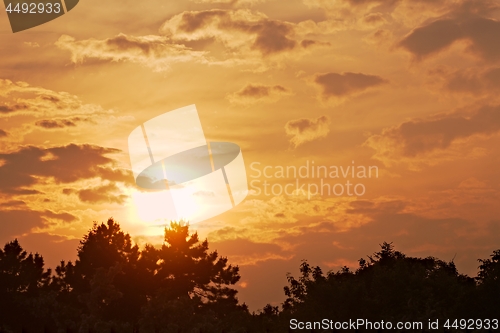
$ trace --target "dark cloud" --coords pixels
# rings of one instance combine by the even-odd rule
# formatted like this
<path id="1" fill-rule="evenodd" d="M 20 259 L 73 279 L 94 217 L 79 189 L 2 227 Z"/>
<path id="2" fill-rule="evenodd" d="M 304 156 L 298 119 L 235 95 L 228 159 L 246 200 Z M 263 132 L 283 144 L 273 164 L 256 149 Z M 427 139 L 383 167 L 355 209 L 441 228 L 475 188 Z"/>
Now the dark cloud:
<path id="1" fill-rule="evenodd" d="M 458 114 L 456 113 L 438 116 L 427 119 L 419 120 L 414 120 L 403 123 L 397 127 L 384 130 L 380 136 L 376 136 L 378 142 L 383 142 L 391 144 L 396 147 L 399 147 L 398 152 L 406 156 L 412 157 L 438 149 L 447 149 L 455 139 L 466 138 L 477 134 L 488 135 L 500 132 L 500 106 L 486 106 L 469 115 Z M 377 145 L 368 144 L 377 150 Z"/>
<path id="2" fill-rule="evenodd" d="M 129 170 L 123 169 L 119 169 L 108 167 L 96 167 L 95 170 L 98 176 L 102 179 L 111 180 L 109 181 L 127 183 L 134 186 L 135 183 L 132 172 Z"/>
<path id="3" fill-rule="evenodd" d="M 0 105 L 0 114 L 6 114 L 11 113 L 16 111 L 25 110 L 29 108 L 30 107 L 26 104 L 22 103 L 18 104 L 16 104 L 10 105 L 8 104 Z"/>
<path id="4" fill-rule="evenodd" d="M 379 86 L 388 82 L 386 80 L 376 75 L 369 75 L 361 73 L 355 73 L 347 72 L 342 74 L 334 73 L 318 74 L 314 77 L 314 81 L 321 89 L 321 95 L 324 99 L 335 98 L 340 98 L 365 91 L 366 89 Z"/>
<path id="5" fill-rule="evenodd" d="M 295 37 L 294 24 L 283 21 L 273 20 L 261 15 L 245 10 L 229 10 L 213 9 L 215 10 L 195 11 L 185 12 L 176 16 L 164 24 L 161 31 L 180 41 L 184 39 L 188 40 L 208 38 L 214 38 L 220 41 L 235 52 L 237 45 L 251 46 L 249 49 L 259 51 L 263 56 L 281 53 L 295 49 L 299 44 Z M 303 45 L 308 46 L 313 45 L 312 41 L 306 41 Z"/>
<path id="6" fill-rule="evenodd" d="M 56 213 L 52 211 L 48 210 L 45 210 L 42 214 L 42 216 L 54 219 L 57 219 L 66 222 L 71 222 L 77 220 L 76 216 L 66 212 L 60 213 Z"/>
<path id="7" fill-rule="evenodd" d="M 399 46 L 412 53 L 416 60 L 420 60 L 444 50 L 455 42 L 461 40 L 466 40 L 470 42 L 467 50 L 485 60 L 492 61 L 496 61 L 500 60 L 500 45 L 497 40 L 500 40 L 500 22 L 493 19 L 478 17 L 465 19 L 459 18 L 440 19 L 423 26 L 415 29 L 399 42 Z"/>
<path id="8" fill-rule="evenodd" d="M 0 210 L 0 242 L 7 242 L 13 239 L 29 232 L 35 228 L 42 227 L 49 221 L 46 219 L 56 219 L 65 222 L 71 222 L 77 219 L 71 214 L 64 212 L 58 213 L 48 210 L 42 211 L 38 211 L 26 209 L 13 209 L 11 210 Z"/>
<path id="9" fill-rule="evenodd" d="M 280 85 L 271 86 L 259 84 L 249 84 L 244 87 L 238 91 L 228 96 L 228 99 L 233 103 L 239 103 L 243 104 L 248 103 L 253 103 L 259 101 L 276 101 L 283 96 L 292 94 L 290 90 Z"/>
<path id="10" fill-rule="evenodd" d="M 306 39 L 301 41 L 301 45 L 303 48 L 307 48 L 311 46 L 316 44 L 317 42 L 313 40 Z"/>
<path id="11" fill-rule="evenodd" d="M 105 185 L 81 190 L 77 191 L 79 199 L 83 202 L 94 203 L 116 203 L 121 204 L 128 198 L 126 195 L 120 194 L 119 188 L 114 184 Z"/>
<path id="12" fill-rule="evenodd" d="M 264 55 L 291 50 L 295 48 L 298 42 L 287 37 L 292 31 L 291 27 L 280 22 L 274 21 L 267 21 L 260 24 L 262 25 L 253 29 L 254 31 L 258 31 L 257 37 L 254 43 L 254 48 L 260 50 Z"/>
<path id="13" fill-rule="evenodd" d="M 116 161 L 105 155 L 120 152 L 116 149 L 99 147 L 100 146 L 69 144 L 71 145 L 48 148 L 47 149 L 32 146 L 24 147 L 17 151 L 10 153 L 6 153 L 0 154 L 0 160 L 4 161 L 0 168 L 0 178 L 2 181 L 0 184 L 0 191 L 6 193 L 12 193 L 21 194 L 20 192 L 28 192 L 23 194 L 30 194 L 31 189 L 25 189 L 38 183 L 40 177 L 53 179 L 57 183 L 70 183 L 78 180 L 104 176 L 107 175 L 105 169 L 112 167 Z"/>
<path id="14" fill-rule="evenodd" d="M 62 120 L 41 120 L 36 122 L 35 125 L 46 129 L 52 129 L 70 127 L 75 127 L 76 125 L 73 121 L 65 119 L 60 119 Z"/>
<path id="15" fill-rule="evenodd" d="M 271 94 L 275 92 L 280 93 L 285 93 L 289 91 L 285 88 L 279 85 L 271 86 L 259 85 L 255 85 L 249 84 L 241 90 L 235 94 L 242 97 L 251 97 L 258 98 L 267 97 L 271 95 Z"/>
<path id="16" fill-rule="evenodd" d="M 95 124 L 95 123 L 92 119 L 84 117 L 70 117 L 72 118 L 60 119 L 46 119 L 38 121 L 35 124 L 36 126 L 41 127 L 47 129 L 59 129 L 69 127 L 76 127 L 78 122 L 79 123 L 83 123 L 81 122 Z"/>
<path id="17" fill-rule="evenodd" d="M 0 130 L 0 139 L 1 137 L 5 137 L 9 134 L 7 132 L 1 129 Z"/>

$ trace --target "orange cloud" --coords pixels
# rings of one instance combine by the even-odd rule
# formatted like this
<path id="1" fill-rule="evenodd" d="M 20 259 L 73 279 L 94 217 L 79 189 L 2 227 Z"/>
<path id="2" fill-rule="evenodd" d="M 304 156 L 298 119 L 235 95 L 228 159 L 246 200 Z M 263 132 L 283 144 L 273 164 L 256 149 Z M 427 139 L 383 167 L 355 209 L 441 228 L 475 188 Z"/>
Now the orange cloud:
<path id="1" fill-rule="evenodd" d="M 333 100 L 338 102 L 343 100 L 347 97 L 361 93 L 370 88 L 376 87 L 387 83 L 388 81 L 376 75 L 369 75 L 361 73 L 356 73 L 346 72 L 341 74 L 335 73 L 316 74 L 313 79 L 313 82 L 321 89 L 321 98 L 326 101 Z"/>
<path id="2" fill-rule="evenodd" d="M 488 61 L 496 61 L 500 60 L 500 44 L 497 42 L 500 37 L 500 22 L 493 19 L 480 17 L 466 18 L 450 18 L 440 19 L 415 29 L 406 36 L 399 42 L 398 46 L 405 49 L 412 54 L 417 62 L 446 49 L 456 42 L 462 40 L 469 42 L 466 51 Z"/>
<path id="3" fill-rule="evenodd" d="M 44 226 L 52 219 L 60 220 L 66 222 L 72 222 L 77 219 L 75 216 L 66 212 L 57 213 L 49 210 L 40 211 L 27 209 L 26 207 L 19 207 L 15 204 L 14 209 L 8 210 L 0 210 L 0 219 L 2 222 L 0 225 L 0 241 L 8 241 L 20 236 L 30 231 L 35 228 Z"/>
<path id="4" fill-rule="evenodd" d="M 163 25 L 160 30 L 164 34 L 178 40 L 197 40 L 207 38 L 214 38 L 220 41 L 227 47 L 236 51 L 236 48 L 241 47 L 255 51 L 257 51 L 264 55 L 268 55 L 294 49 L 297 47 L 297 42 L 293 37 L 293 24 L 275 20 L 268 19 L 264 14 L 250 12 L 252 11 L 242 9 L 238 10 L 223 10 L 215 9 L 212 10 L 184 12 L 175 16 L 165 23 Z"/>
<path id="5" fill-rule="evenodd" d="M 75 117 L 71 117 L 73 118 L 63 119 L 46 119 L 38 121 L 34 124 L 37 126 L 46 129 L 59 129 L 69 127 L 76 127 L 78 122 L 91 122 L 93 121 L 87 118 Z"/>
<path id="6" fill-rule="evenodd" d="M 99 147 L 100 146 L 69 144 L 71 145 L 48 148 L 42 148 L 31 146 L 22 148 L 17 151 L 0 154 L 0 160 L 5 161 L 0 167 L 0 177 L 3 181 L 0 185 L 0 192 L 14 194 L 34 194 L 39 192 L 31 188 L 43 179 L 51 178 L 57 183 L 71 183 L 83 179 L 102 177 L 110 174 L 116 176 L 112 171 L 106 170 L 114 165 L 116 161 L 106 156 L 120 151 L 116 149 Z M 71 169 L 71 173 L 66 171 Z"/>
<path id="7" fill-rule="evenodd" d="M 290 141 L 295 148 L 302 144 L 321 138 L 325 137 L 329 132 L 330 119 L 326 116 L 322 116 L 315 119 L 311 119 L 305 118 L 293 120 L 289 121 L 285 126 L 286 135 L 291 136 Z"/>
<path id="8" fill-rule="evenodd" d="M 156 71 L 164 71 L 169 69 L 172 64 L 184 62 L 209 64 L 214 65 L 228 65 L 243 64 L 257 66 L 261 69 L 266 67 L 262 64 L 262 58 L 277 60 L 279 56 L 293 52 L 300 55 L 313 46 L 322 46 L 331 44 L 307 39 L 302 40 L 303 30 L 296 24 L 284 21 L 270 19 L 264 14 L 246 9 L 213 9 L 198 11 L 186 11 L 175 15 L 163 24 L 160 29 L 160 35 L 132 36 L 121 34 L 114 37 L 101 40 L 95 39 L 77 40 L 71 36 L 63 35 L 54 44 L 61 49 L 71 51 L 71 60 L 75 63 L 82 63 L 87 59 L 97 59 L 107 61 L 126 61 L 140 64 Z M 217 41 L 217 46 L 223 50 L 195 50 L 194 47 L 203 49 Z"/>
<path id="9" fill-rule="evenodd" d="M 445 69 L 437 69 L 430 72 L 431 77 L 437 78 L 443 81 L 442 88 L 450 92 L 460 95 L 465 94 L 479 96 L 490 96 L 491 98 L 495 98 L 500 90 L 500 68 L 496 67 L 483 70 L 475 68 L 453 71 L 451 72 Z"/>
<path id="10" fill-rule="evenodd" d="M 106 185 L 83 189 L 77 191 L 78 196 L 81 201 L 94 204 L 99 203 L 112 203 L 123 204 L 128 197 L 127 195 L 122 194 L 119 188 L 115 184 L 111 183 Z M 65 192 L 68 193 L 68 191 Z"/>
<path id="11" fill-rule="evenodd" d="M 238 91 L 234 93 L 227 96 L 227 97 L 231 103 L 243 104 L 254 103 L 263 101 L 274 102 L 278 100 L 284 96 L 291 95 L 291 91 L 288 89 L 280 85 L 269 86 L 260 84 L 249 84 L 244 87 Z"/>
<path id="12" fill-rule="evenodd" d="M 0 117 L 11 117 L 21 115 L 27 115 L 35 117 L 54 116 L 65 116 L 69 115 L 74 116 L 69 120 L 74 122 L 83 121 L 91 122 L 90 118 L 80 116 L 92 114 L 93 121 L 98 116 L 101 123 L 103 121 L 102 117 L 106 116 L 108 119 L 113 112 L 112 110 L 103 110 L 100 106 L 91 104 L 84 104 L 77 96 L 64 92 L 58 92 L 47 89 L 41 87 L 33 86 L 25 82 L 15 82 L 5 79 L 0 79 L 0 103 Z M 48 122 L 41 122 L 37 126 L 50 125 L 51 120 Z M 60 119 L 59 125 L 65 122 Z"/>
<path id="13" fill-rule="evenodd" d="M 374 157 L 389 165 L 404 159 L 425 161 L 422 157 L 433 153 L 442 154 L 448 157 L 446 151 L 454 142 L 479 135 L 487 136 L 500 132 L 500 106 L 485 106 L 469 114 L 455 113 L 440 115 L 423 119 L 417 119 L 405 122 L 397 126 L 385 129 L 380 135 L 375 135 L 369 138 L 364 144 L 376 150 L 376 153 Z M 464 156 L 463 151 L 457 156 Z"/>
<path id="14" fill-rule="evenodd" d="M 157 71 L 161 71 L 169 69 L 172 64 L 182 62 L 205 62 L 205 52 L 195 51 L 183 45 L 171 42 L 167 37 L 154 35 L 144 36 L 128 36 L 124 34 L 120 34 L 114 37 L 102 40 L 90 39 L 78 41 L 74 38 L 66 35 L 61 36 L 54 45 L 60 48 L 71 52 L 71 58 L 74 63 L 84 62 L 85 59 L 100 59 L 110 61 L 127 61 L 140 64 L 151 68 Z"/>

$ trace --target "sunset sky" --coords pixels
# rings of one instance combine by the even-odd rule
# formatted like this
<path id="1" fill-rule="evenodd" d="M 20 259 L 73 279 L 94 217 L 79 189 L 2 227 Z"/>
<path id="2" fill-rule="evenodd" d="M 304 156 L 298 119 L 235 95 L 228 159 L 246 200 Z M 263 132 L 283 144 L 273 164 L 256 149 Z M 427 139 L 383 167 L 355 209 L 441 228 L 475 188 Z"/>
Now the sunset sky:
<path id="1" fill-rule="evenodd" d="M 111 1 L 83 0 L 70 12 L 44 25 L 13 34 L 5 11 L 0 16 L 0 244 L 18 238 L 25 249 L 43 254 L 47 267 L 55 268 L 60 260 L 75 260 L 78 242 L 94 223 L 114 217 L 139 245 L 161 243 L 162 228 L 139 218 L 133 196 L 138 191 L 131 171 L 127 139 L 132 129 L 165 112 L 195 103 L 207 141 L 236 142 L 242 149 L 250 191 L 246 199 L 233 210 L 190 226 L 229 262 L 240 266 L 239 299 L 255 311 L 268 303 L 277 305 L 284 300 L 287 271 L 297 276 L 301 260 L 335 271 L 345 265 L 356 268 L 358 259 L 377 251 L 382 241 L 393 242 L 397 250 L 412 256 L 431 256 L 454 261 L 461 272 L 475 276 L 479 258 L 487 258 L 500 244 L 500 2 L 482 0 L 241 0 Z M 323 178 L 324 184 L 363 184 L 364 195 L 303 193 L 264 195 L 263 181 L 281 186 L 298 181 L 293 177 L 256 177 L 267 166 L 273 176 L 278 167 L 313 165 L 329 167 L 376 167 L 379 176 Z M 300 184 L 320 184 L 320 177 L 298 178 Z"/>

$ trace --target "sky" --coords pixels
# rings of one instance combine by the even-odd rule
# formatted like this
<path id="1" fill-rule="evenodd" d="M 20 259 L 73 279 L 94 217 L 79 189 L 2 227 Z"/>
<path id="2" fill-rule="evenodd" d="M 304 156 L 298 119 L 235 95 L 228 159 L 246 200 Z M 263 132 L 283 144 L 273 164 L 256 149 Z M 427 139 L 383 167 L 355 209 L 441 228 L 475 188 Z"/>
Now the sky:
<path id="1" fill-rule="evenodd" d="M 255 311 L 268 303 L 279 305 L 285 298 L 286 273 L 297 276 L 301 260 L 335 272 L 345 265 L 355 269 L 359 259 L 375 252 L 385 240 L 407 255 L 453 260 L 460 272 L 475 276 L 479 258 L 487 258 L 500 244 L 500 13 L 498 1 L 431 0 L 248 0 L 112 1 L 82 0 L 73 10 L 49 23 L 13 34 L 5 11 L 0 14 L 0 245 L 17 238 L 26 250 L 43 254 L 47 267 L 55 268 L 60 260 L 75 260 L 77 245 L 93 224 L 113 217 L 138 245 L 161 243 L 162 227 L 140 218 L 133 194 L 141 191 L 135 184 L 128 153 L 128 135 L 145 121 L 171 110 L 195 104 L 207 140 L 232 142 L 240 146 L 246 169 L 249 192 L 245 200 L 230 211 L 191 225 L 190 230 L 209 240 L 209 247 L 240 267 L 239 299 Z"/>

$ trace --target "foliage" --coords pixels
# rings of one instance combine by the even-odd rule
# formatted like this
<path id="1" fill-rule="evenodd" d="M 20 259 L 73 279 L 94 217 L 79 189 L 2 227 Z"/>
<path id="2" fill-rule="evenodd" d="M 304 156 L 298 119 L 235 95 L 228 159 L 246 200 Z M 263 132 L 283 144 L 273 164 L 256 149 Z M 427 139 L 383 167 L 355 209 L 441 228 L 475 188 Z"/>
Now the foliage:
<path id="1" fill-rule="evenodd" d="M 336 272 L 330 272 L 324 275 L 320 267 L 311 267 L 305 260 L 300 266 L 301 276 L 298 280 L 288 275 L 289 286 L 285 287 L 285 293 L 288 297 L 284 304 L 286 312 L 308 320 L 328 318 L 340 321 L 352 319 L 353 313 L 357 317 L 375 321 L 380 319 L 396 321 L 425 321 L 432 319 L 465 318 L 471 309 L 467 306 L 467 300 L 474 291 L 476 286 L 472 278 L 459 274 L 453 262 L 445 262 L 432 257 L 422 258 L 409 257 L 394 249 L 391 243 L 382 243 L 380 251 L 368 257 L 368 261 L 360 258 L 358 270 L 352 272 L 347 266 Z"/>
<path id="2" fill-rule="evenodd" d="M 173 222 L 165 230 L 163 246 L 146 245 L 141 251 L 112 218 L 105 223 L 95 224 L 79 244 L 76 262 L 62 262 L 53 272 L 45 269 L 42 256 L 25 252 L 17 240 L 7 243 L 0 251 L 0 331 L 51 332 L 179 333 L 288 332 L 289 320 L 294 318 L 300 321 L 319 321 L 325 318 L 337 321 L 344 321 L 354 318 L 363 318 L 374 321 L 426 321 L 430 319 L 469 318 L 492 318 L 500 314 L 500 250 L 495 250 L 489 259 L 481 259 L 477 278 L 471 278 L 458 272 L 453 261 L 446 262 L 433 257 L 419 258 L 409 257 L 395 249 L 391 243 L 383 243 L 380 250 L 360 261 L 356 271 L 345 266 L 336 272 L 325 272 L 318 266 L 312 266 L 306 261 L 301 262 L 299 278 L 287 275 L 288 285 L 284 287 L 286 299 L 281 307 L 269 304 L 257 313 L 250 314 L 246 305 L 238 303 L 237 292 L 232 286 L 240 280 L 239 268 L 228 263 L 228 259 L 209 249 L 208 240 L 201 241 L 196 233 L 190 234 L 188 225 Z"/>

